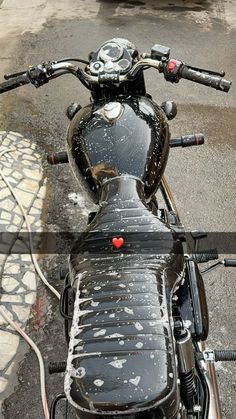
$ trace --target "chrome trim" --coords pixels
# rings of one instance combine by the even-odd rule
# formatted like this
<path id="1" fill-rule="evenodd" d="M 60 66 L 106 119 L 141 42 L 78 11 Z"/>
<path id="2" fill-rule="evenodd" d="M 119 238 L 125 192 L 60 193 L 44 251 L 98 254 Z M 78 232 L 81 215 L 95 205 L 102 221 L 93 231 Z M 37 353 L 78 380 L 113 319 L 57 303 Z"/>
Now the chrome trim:
<path id="1" fill-rule="evenodd" d="M 111 122 L 116 122 L 122 115 L 124 111 L 124 109 L 123 105 L 119 102 L 108 102 L 101 108 L 94 112 L 94 114 L 97 114 L 102 116 L 106 121 Z"/>
<path id="2" fill-rule="evenodd" d="M 179 366 L 179 371 L 182 373 L 187 373 L 194 369 L 195 363 L 193 351 L 192 340 L 190 332 L 186 328 L 186 336 L 182 337 L 176 339 L 176 344 L 178 356 Z"/>
<path id="3" fill-rule="evenodd" d="M 162 177 L 160 187 L 161 185 L 161 191 L 166 202 L 167 199 L 171 212 L 172 211 L 173 211 L 179 219 L 179 217 L 177 207 L 172 194 L 170 188 L 164 175 Z"/>
<path id="4" fill-rule="evenodd" d="M 146 58 L 141 60 L 133 66 L 133 67 L 126 76 L 127 78 L 132 77 L 133 77 L 140 71 L 142 67 L 146 66 L 156 68 L 159 72 L 160 68 L 160 61 L 151 59 L 150 58 Z"/>
<path id="5" fill-rule="evenodd" d="M 62 63 L 58 63 L 52 64 L 52 68 L 54 71 L 61 70 L 67 70 L 72 72 L 76 72 L 77 68 L 75 65 L 69 62 L 60 62 Z"/>
<path id="6" fill-rule="evenodd" d="M 61 70 L 66 70 L 69 72 L 73 73 L 78 76 L 77 74 L 78 70 L 84 80 L 88 81 L 90 83 L 95 84 L 99 84 L 99 80 L 97 76 L 93 76 L 89 74 L 81 69 L 79 69 L 73 64 L 69 62 L 64 62 L 58 63 L 56 62 L 52 64 L 52 68 L 54 71 Z M 160 61 L 155 60 L 151 59 L 143 59 L 139 61 L 130 69 L 130 70 L 127 74 L 119 76 L 119 83 L 121 83 L 127 81 L 131 78 L 135 76 L 142 68 L 143 67 L 153 67 L 157 69 L 158 70 L 160 70 Z"/>

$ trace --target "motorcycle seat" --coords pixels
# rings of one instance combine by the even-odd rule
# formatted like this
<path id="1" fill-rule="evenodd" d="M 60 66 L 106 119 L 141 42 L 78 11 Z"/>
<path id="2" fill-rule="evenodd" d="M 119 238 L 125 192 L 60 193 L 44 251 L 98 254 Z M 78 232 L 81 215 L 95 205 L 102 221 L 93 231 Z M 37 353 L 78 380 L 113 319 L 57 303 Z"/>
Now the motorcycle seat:
<path id="1" fill-rule="evenodd" d="M 80 418 L 121 417 L 133 418 L 145 411 L 145 418 L 161 417 L 174 417 L 178 409 L 176 365 L 171 323 L 171 293 L 175 284 L 180 280 L 183 267 L 183 258 L 178 241 L 174 239 L 171 230 L 152 214 L 132 188 L 137 191 L 137 179 L 131 179 L 127 200 L 122 193 L 121 183 L 110 182 L 109 190 L 98 214 L 75 245 L 70 260 L 70 269 L 76 293 L 73 321 L 71 329 L 69 352 L 65 382 L 65 391 L 68 399 L 78 410 Z M 126 218 L 130 221 L 126 223 L 124 248 L 113 249 L 110 238 L 114 231 L 120 231 Z M 143 240 L 141 235 L 150 234 L 155 230 L 157 237 Z"/>

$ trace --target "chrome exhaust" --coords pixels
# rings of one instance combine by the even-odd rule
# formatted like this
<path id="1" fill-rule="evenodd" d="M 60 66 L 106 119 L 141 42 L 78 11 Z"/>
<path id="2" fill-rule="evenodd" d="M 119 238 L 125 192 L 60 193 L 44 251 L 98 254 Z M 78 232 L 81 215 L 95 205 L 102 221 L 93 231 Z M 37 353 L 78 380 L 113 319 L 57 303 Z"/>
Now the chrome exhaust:
<path id="1" fill-rule="evenodd" d="M 201 365 L 203 369 L 205 377 L 209 391 L 209 408 L 208 419 L 222 419 L 221 409 L 220 404 L 218 388 L 216 376 L 215 367 L 213 362 L 209 362 L 201 361 Z M 199 349 L 202 353 L 203 352 L 205 348 L 205 342 L 200 342 L 198 343 Z"/>

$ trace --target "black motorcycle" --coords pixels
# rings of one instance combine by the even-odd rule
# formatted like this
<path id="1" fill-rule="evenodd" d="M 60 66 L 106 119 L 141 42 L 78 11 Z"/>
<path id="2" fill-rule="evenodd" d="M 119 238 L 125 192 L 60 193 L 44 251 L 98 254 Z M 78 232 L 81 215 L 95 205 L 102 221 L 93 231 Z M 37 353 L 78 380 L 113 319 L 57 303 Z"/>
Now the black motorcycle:
<path id="1" fill-rule="evenodd" d="M 83 108 L 75 102 L 67 108 L 67 115 L 71 121 L 67 133 L 67 152 L 50 154 L 48 161 L 52 164 L 69 162 L 78 180 L 84 184 L 99 209 L 90 214 L 87 228 L 74 243 L 69 260 L 69 270 L 65 277 L 65 286 L 60 298 L 60 310 L 65 319 L 66 333 L 69 349 L 67 362 L 50 363 L 50 373 L 65 371 L 65 393 L 56 397 L 51 406 L 50 419 L 56 418 L 56 407 L 59 400 L 64 397 L 73 408 L 74 414 L 81 419 L 175 419 L 179 418 L 220 419 L 221 415 L 214 365 L 216 360 L 236 360 L 236 351 L 210 351 L 203 348 L 208 335 L 208 312 L 203 280 L 197 264 L 217 258 L 214 250 L 198 251 L 198 241 L 205 236 L 203 232 L 196 231 L 191 234 L 195 242 L 195 251 L 189 252 L 185 233 L 164 174 L 170 147 L 185 147 L 204 144 L 204 135 L 198 133 L 171 139 L 167 120 L 173 119 L 177 113 L 176 104 L 170 101 L 157 105 L 145 90 L 144 71 L 153 66 L 168 82 L 177 83 L 183 78 L 226 92 L 230 90 L 231 82 L 224 79 L 224 74 L 193 67 L 170 57 L 170 48 L 154 44 L 150 53 L 140 54 L 132 43 L 124 39 L 112 39 L 90 54 L 89 61 L 71 58 L 41 64 L 21 73 L 5 76 L 7 81 L 0 85 L 0 94 L 28 83 L 38 87 L 61 75 L 71 73 L 91 92 L 91 104 Z M 156 195 L 158 188 L 162 194 L 167 208 L 159 208 Z M 236 260 L 225 259 L 222 263 L 226 266 L 236 266 Z M 85 63 L 84 71 L 76 66 L 76 62 Z"/>

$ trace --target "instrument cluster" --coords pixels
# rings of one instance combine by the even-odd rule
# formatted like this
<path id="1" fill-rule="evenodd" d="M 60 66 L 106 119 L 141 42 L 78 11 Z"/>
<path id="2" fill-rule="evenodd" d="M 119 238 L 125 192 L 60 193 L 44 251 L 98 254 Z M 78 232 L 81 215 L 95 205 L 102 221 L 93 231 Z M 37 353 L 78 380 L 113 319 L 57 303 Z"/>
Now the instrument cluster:
<path id="1" fill-rule="evenodd" d="M 98 51 L 92 54 L 90 62 L 89 67 L 91 74 L 96 75 L 100 73 L 119 73 L 123 74 L 127 73 L 130 69 L 132 65 L 132 57 L 130 52 L 127 47 L 130 45 L 128 41 L 124 40 L 119 40 L 123 42 L 120 43 L 118 39 L 106 42 Z"/>

